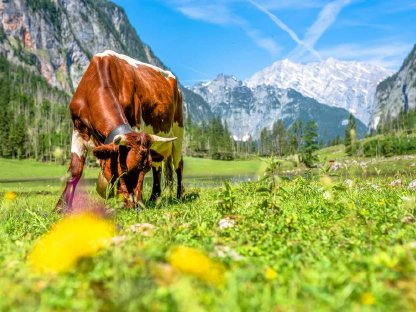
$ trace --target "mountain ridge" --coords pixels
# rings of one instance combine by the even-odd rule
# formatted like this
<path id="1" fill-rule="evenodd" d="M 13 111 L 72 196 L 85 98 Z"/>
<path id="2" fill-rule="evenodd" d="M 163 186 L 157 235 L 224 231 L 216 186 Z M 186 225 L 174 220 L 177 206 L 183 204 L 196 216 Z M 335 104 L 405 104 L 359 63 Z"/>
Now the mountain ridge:
<path id="1" fill-rule="evenodd" d="M 371 115 L 374 96 L 377 84 L 382 80 L 393 73 L 379 66 L 371 64 L 355 61 L 341 61 L 332 57 L 320 62 L 315 62 L 304 64 L 295 63 L 287 59 L 278 61 L 256 73 L 244 81 L 247 86 L 252 88 L 262 84 L 275 86 L 281 88 L 291 88 L 307 96 L 315 99 L 319 102 L 332 106 L 344 108 L 352 113 L 365 124 L 369 123 Z"/>
<path id="2" fill-rule="evenodd" d="M 236 140 L 245 140 L 249 138 L 257 139 L 262 129 L 271 127 L 280 118 L 288 129 L 292 123 L 298 119 L 305 121 L 313 119 L 317 121 L 320 137 L 326 141 L 332 140 L 337 136 L 343 136 L 349 113 L 345 109 L 329 106 L 319 102 L 312 98 L 305 96 L 293 89 L 284 89 L 268 85 L 259 85 L 254 88 L 250 88 L 234 76 L 220 74 L 212 81 L 196 84 L 191 90 L 202 96 L 210 106 L 213 114 L 222 118 L 227 124 L 231 132 Z M 357 123 L 359 136 L 363 136 L 366 132 L 366 127 L 359 119 Z"/>

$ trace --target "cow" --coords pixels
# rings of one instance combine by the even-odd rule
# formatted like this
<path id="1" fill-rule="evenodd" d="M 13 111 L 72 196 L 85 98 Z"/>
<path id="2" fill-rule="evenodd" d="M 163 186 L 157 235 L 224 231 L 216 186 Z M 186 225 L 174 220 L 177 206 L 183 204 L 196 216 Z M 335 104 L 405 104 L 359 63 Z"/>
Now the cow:
<path id="1" fill-rule="evenodd" d="M 152 168 L 153 176 L 153 185 L 150 200 L 154 200 L 161 195 L 161 162 L 165 161 L 165 168 L 170 168 L 170 177 L 172 177 L 172 165 L 176 172 L 177 180 L 177 198 L 181 198 L 183 190 L 182 182 L 183 166 L 182 147 L 183 133 L 182 98 L 176 78 L 171 72 L 112 51 L 108 50 L 94 55 L 74 94 L 69 106 L 74 128 L 72 133 L 70 166 L 68 170 L 69 176 L 64 190 L 56 206 L 56 210 L 61 211 L 71 210 L 75 190 L 82 174 L 88 149 L 92 149 L 94 155 L 100 163 L 100 172 L 97 185 L 97 189 L 102 197 L 107 184 L 114 185 L 128 208 L 137 208 L 141 205 L 143 182 L 146 173 Z"/>

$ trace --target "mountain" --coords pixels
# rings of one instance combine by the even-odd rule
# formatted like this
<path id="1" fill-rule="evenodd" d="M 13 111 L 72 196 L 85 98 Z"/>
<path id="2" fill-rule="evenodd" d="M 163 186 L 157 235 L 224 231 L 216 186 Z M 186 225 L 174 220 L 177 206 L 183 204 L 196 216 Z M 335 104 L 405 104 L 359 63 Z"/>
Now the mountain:
<path id="1" fill-rule="evenodd" d="M 343 138 L 349 112 L 343 108 L 333 107 L 320 103 L 314 99 L 303 95 L 295 90 L 278 88 L 274 86 L 262 84 L 251 88 L 241 81 L 234 77 L 220 74 L 215 80 L 195 85 L 191 90 L 203 97 L 205 101 L 209 104 L 214 115 L 219 116 L 225 120 L 231 132 L 236 140 L 247 140 L 251 137 L 257 139 L 263 127 L 270 128 L 275 121 L 282 119 L 286 127 L 290 127 L 295 120 L 300 119 L 305 121 L 313 119 L 318 123 L 320 138 L 329 141 L 339 135 Z M 366 127 L 361 121 L 357 120 L 357 131 L 359 136 L 363 136 L 366 131 Z"/>
<path id="2" fill-rule="evenodd" d="M 70 94 L 75 90 L 92 56 L 97 53 L 109 49 L 125 54 L 142 61 L 164 68 L 167 68 L 154 54 L 149 46 L 143 43 L 129 22 L 124 10 L 113 3 L 106 0 L 10 0 L 0 2 L 0 55 L 6 57 L 9 62 L 19 65 L 45 78 L 50 85 L 58 88 Z M 202 98 L 183 88 L 185 113 L 190 112 L 197 120 L 203 116 L 212 116 L 209 108 Z"/>
<path id="3" fill-rule="evenodd" d="M 384 80 L 377 86 L 373 111 L 370 126 L 372 129 L 376 129 L 380 122 L 381 122 L 387 118 L 395 117 L 399 114 L 400 110 L 405 108 L 405 98 L 407 98 L 407 104 L 409 108 L 416 108 L 416 46 L 415 44 L 412 50 L 404 61 L 399 71 L 390 77 Z"/>
<path id="4" fill-rule="evenodd" d="M 319 102 L 346 109 L 352 113 L 365 124 L 368 125 L 371 115 L 374 96 L 377 84 L 392 73 L 384 68 L 370 64 L 355 62 L 340 61 L 329 57 L 326 61 L 306 64 L 299 64 L 286 60 L 279 61 L 253 75 L 253 76 L 245 81 L 245 85 L 251 88 L 255 88 L 260 85 L 264 84 L 281 88 L 291 88 L 299 92 L 308 97 L 314 98 Z"/>

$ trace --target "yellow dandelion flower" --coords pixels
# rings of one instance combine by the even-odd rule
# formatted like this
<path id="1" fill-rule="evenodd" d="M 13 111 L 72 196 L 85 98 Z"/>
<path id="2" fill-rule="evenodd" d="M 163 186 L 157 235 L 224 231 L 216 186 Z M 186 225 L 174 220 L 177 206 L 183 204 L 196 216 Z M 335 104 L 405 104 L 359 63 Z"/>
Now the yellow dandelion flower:
<path id="1" fill-rule="evenodd" d="M 370 292 L 366 292 L 361 296 L 361 300 L 362 304 L 367 305 L 373 305 L 375 303 L 375 299 L 373 295 L 374 294 L 368 293 Z"/>
<path id="2" fill-rule="evenodd" d="M 276 279 L 278 275 L 276 271 L 273 269 L 269 267 L 265 270 L 264 275 L 264 276 L 267 280 L 271 280 L 269 281 Z"/>
<path id="3" fill-rule="evenodd" d="M 17 196 L 16 193 L 9 191 L 10 192 L 6 192 L 4 195 L 4 199 L 10 201 L 11 201 L 15 200 Z"/>
<path id="4" fill-rule="evenodd" d="M 168 260 L 171 266 L 175 269 L 187 275 L 193 276 L 198 278 L 206 282 L 213 284 L 221 284 L 224 280 L 224 267 L 220 264 L 212 260 L 201 251 L 192 248 L 186 247 L 176 247 L 171 250 L 168 256 Z"/>
<path id="5" fill-rule="evenodd" d="M 28 261 L 32 268 L 41 273 L 56 273 L 68 271 L 75 265 L 80 258 L 85 257 L 92 256 L 105 246 L 114 235 L 115 231 L 114 225 L 108 221 L 86 213 L 67 216 L 54 225 L 50 231 L 39 239 L 29 256 Z"/>

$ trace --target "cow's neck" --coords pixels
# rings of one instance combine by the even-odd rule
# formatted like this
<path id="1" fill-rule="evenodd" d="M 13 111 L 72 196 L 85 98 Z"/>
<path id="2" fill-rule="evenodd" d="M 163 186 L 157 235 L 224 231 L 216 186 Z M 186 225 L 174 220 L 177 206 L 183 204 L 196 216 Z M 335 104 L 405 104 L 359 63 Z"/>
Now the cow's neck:
<path id="1" fill-rule="evenodd" d="M 110 144 L 114 139 L 117 135 L 121 135 L 133 132 L 133 130 L 129 124 L 122 124 L 116 127 L 112 130 L 110 132 L 107 136 L 104 142 L 104 144 Z"/>

